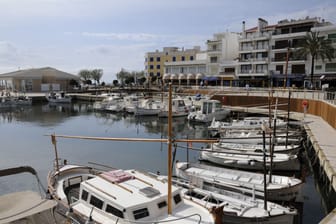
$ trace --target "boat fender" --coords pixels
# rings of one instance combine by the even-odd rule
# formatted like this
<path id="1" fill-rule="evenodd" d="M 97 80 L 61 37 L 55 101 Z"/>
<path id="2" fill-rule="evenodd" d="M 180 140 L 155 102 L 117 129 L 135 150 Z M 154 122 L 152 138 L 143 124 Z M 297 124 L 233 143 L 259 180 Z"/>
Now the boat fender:
<path id="1" fill-rule="evenodd" d="M 248 165 L 249 165 L 249 161 L 237 161 L 237 164 Z"/>
<path id="2" fill-rule="evenodd" d="M 255 166 L 255 161 L 251 161 L 250 160 L 249 165 L 254 166 Z"/>

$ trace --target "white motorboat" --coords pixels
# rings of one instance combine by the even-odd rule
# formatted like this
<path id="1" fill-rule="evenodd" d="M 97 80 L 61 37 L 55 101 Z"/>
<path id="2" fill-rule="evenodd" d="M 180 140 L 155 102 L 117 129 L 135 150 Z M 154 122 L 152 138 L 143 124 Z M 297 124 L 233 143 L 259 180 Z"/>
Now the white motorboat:
<path id="1" fill-rule="evenodd" d="M 98 101 L 93 104 L 93 109 L 98 111 L 121 112 L 123 109 L 121 105 L 123 98 L 119 95 L 114 95 L 108 94 L 110 95 L 106 95 L 104 99 L 102 101 Z"/>
<path id="2" fill-rule="evenodd" d="M 177 162 L 175 166 L 176 174 L 179 177 L 189 180 L 191 184 L 203 189 L 219 193 L 223 190 L 231 190 L 252 196 L 253 194 L 261 198 L 264 198 L 264 175 L 259 173 L 243 171 L 194 163 L 181 162 Z M 282 201 L 288 201 L 301 200 L 301 191 L 303 184 L 302 180 L 292 177 L 273 175 L 271 177 L 271 181 L 269 181 L 269 175 L 266 175 L 266 180 L 267 200 Z"/>
<path id="3" fill-rule="evenodd" d="M 173 223 L 214 223 L 214 218 L 206 208 L 190 200 L 183 199 L 181 189 L 172 185 L 172 210 L 170 215 L 167 211 L 168 205 L 168 183 L 159 179 L 148 173 L 142 172 L 135 170 L 123 170 L 117 169 L 106 172 L 102 172 L 86 166 L 70 165 L 65 165 L 49 173 L 48 178 L 48 188 L 53 198 L 57 200 L 63 211 L 68 211 L 67 214 L 83 223 L 89 220 L 95 223 Z"/>
<path id="4" fill-rule="evenodd" d="M 264 156 L 262 152 L 258 152 L 250 153 L 228 150 L 215 150 L 208 148 L 202 151 L 200 155 L 200 159 L 208 161 L 217 164 L 228 167 L 249 170 L 263 170 L 264 162 Z M 274 153 L 272 161 L 272 170 L 277 171 L 296 171 L 300 170 L 300 163 L 296 155 L 282 154 L 278 153 Z M 266 166 L 268 170 L 271 165 L 271 158 L 268 152 L 265 159 L 266 161 Z"/>
<path id="5" fill-rule="evenodd" d="M 68 95 L 64 92 L 51 92 L 46 95 L 46 97 L 47 101 L 51 103 L 71 103 L 72 99 L 72 97 Z"/>
<path id="6" fill-rule="evenodd" d="M 201 107 L 195 111 L 190 112 L 187 117 L 189 121 L 192 121 L 206 123 L 211 122 L 213 119 L 218 120 L 222 120 L 226 118 L 230 113 L 230 109 L 223 108 L 221 102 L 217 100 L 213 100 L 205 99 L 201 101 Z"/>
<path id="7" fill-rule="evenodd" d="M 264 202 L 263 200 L 248 196 L 232 191 L 223 190 L 219 193 L 215 191 L 209 191 L 193 186 L 191 182 L 179 179 L 174 179 L 173 181 L 176 185 L 184 187 L 184 198 L 191 200 L 201 205 L 205 206 L 210 210 L 216 207 L 216 211 L 223 210 L 223 215 L 221 219 L 221 223 L 226 224 L 240 224 L 244 223 L 259 224 L 290 224 L 294 222 L 294 218 L 297 214 L 296 209 L 282 206 L 272 202 L 267 201 L 267 206 L 265 210 L 264 206 Z"/>
<path id="8" fill-rule="evenodd" d="M 142 96 L 132 95 L 128 95 L 130 96 L 125 96 L 122 104 L 123 110 L 127 112 L 127 113 L 131 113 L 134 114 L 137 106 L 139 104 L 139 100 L 140 100 Z"/>
<path id="9" fill-rule="evenodd" d="M 28 106 L 32 105 L 32 99 L 33 98 L 22 95 L 23 96 L 13 96 L 9 94 L 10 95 L 0 96 L 0 108 L 13 108 L 23 106 Z"/>
<path id="10" fill-rule="evenodd" d="M 172 117 L 180 117 L 187 116 L 189 112 L 189 110 L 184 101 L 182 98 L 174 98 L 176 99 L 172 99 Z M 165 102 L 163 107 L 161 111 L 159 112 L 158 116 L 161 117 L 168 117 L 168 102 Z"/>
<path id="11" fill-rule="evenodd" d="M 253 152 L 263 152 L 263 145 L 261 144 L 246 144 L 236 143 L 224 142 L 218 141 L 220 142 L 211 144 L 211 148 L 216 151 L 217 150 L 227 150 L 238 151 L 243 152 L 244 151 L 248 153 Z M 291 144 L 287 145 L 274 145 L 273 152 L 276 153 L 285 153 L 296 154 L 300 151 L 301 147 L 301 145 L 297 144 Z M 265 146 L 266 152 L 270 153 L 270 145 L 268 144 L 266 145 Z"/>
<path id="12" fill-rule="evenodd" d="M 162 109 L 162 103 L 153 99 L 149 98 L 148 99 L 144 99 L 140 101 L 138 105 L 135 109 L 135 110 L 134 114 L 137 116 L 144 116 L 149 115 L 147 116 L 154 115 L 158 115 L 159 113 Z"/>

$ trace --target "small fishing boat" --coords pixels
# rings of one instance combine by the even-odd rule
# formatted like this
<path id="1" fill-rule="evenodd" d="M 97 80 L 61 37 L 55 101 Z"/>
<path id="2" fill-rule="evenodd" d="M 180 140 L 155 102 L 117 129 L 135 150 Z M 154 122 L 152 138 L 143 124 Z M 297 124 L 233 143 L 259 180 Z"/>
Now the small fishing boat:
<path id="1" fill-rule="evenodd" d="M 175 185 L 185 187 L 183 192 L 184 198 L 191 200 L 210 209 L 217 208 L 216 211 L 222 210 L 223 214 L 221 219 L 223 224 L 239 224 L 243 223 L 260 224 L 292 224 L 297 213 L 296 209 L 282 206 L 272 202 L 266 201 L 266 208 L 263 200 L 248 196 L 232 191 L 223 190 L 219 193 L 215 191 L 209 191 L 194 186 L 188 181 L 180 179 L 172 179 Z"/>
<path id="2" fill-rule="evenodd" d="M 218 120 L 222 120 L 226 118 L 230 113 L 231 112 L 229 109 L 223 108 L 221 102 L 217 100 L 204 99 L 201 101 L 201 105 L 200 108 L 195 111 L 191 111 L 188 115 L 188 120 L 191 121 L 206 123 L 211 122 L 213 119 Z"/>
<path id="3" fill-rule="evenodd" d="M 205 160 L 217 164 L 228 167 L 247 170 L 263 170 L 264 162 L 264 153 L 260 152 L 249 153 L 229 150 L 216 150 L 209 148 L 205 148 L 200 155 L 200 160 Z M 282 154 L 278 153 L 274 153 L 272 161 L 272 170 L 277 171 L 296 171 L 300 170 L 300 163 L 296 155 Z M 271 165 L 271 157 L 268 152 L 265 159 L 266 163 L 266 168 L 269 169 Z"/>
<path id="4" fill-rule="evenodd" d="M 46 95 L 46 97 L 47 101 L 51 103 L 71 103 L 72 99 L 72 97 L 68 95 L 64 92 L 51 92 Z"/>
<path id="5" fill-rule="evenodd" d="M 244 151 L 248 153 L 253 152 L 263 152 L 263 145 L 261 144 L 246 144 L 236 143 L 224 142 L 218 141 L 220 142 L 211 144 L 211 148 L 216 151 L 217 150 L 239 151 L 242 152 Z M 288 153 L 296 155 L 300 151 L 301 147 L 301 145 L 297 144 L 290 144 L 286 145 L 274 145 L 273 152 L 276 153 L 281 153 L 288 154 Z M 265 147 L 266 151 L 266 152 L 270 153 L 270 148 L 268 143 Z"/>
<path id="6" fill-rule="evenodd" d="M 59 205 L 64 212 L 73 217 L 81 223 L 91 221 L 98 224 L 109 223 L 199 223 L 214 223 L 214 218 L 206 208 L 190 200 L 183 199 L 181 189 L 172 185 L 172 211 L 169 215 L 167 211 L 168 203 L 168 186 L 166 181 L 163 181 L 147 173 L 136 170 L 127 170 L 115 169 L 107 171 L 101 171 L 91 167 L 66 164 L 61 164 L 55 169 L 48 174 L 48 189 L 54 199 L 58 201 Z"/>
<path id="7" fill-rule="evenodd" d="M 149 98 L 147 99 L 145 99 L 141 100 L 135 109 L 135 110 L 134 114 L 137 116 L 147 116 L 158 115 L 159 113 L 162 109 L 162 103 L 153 99 Z"/>
<path id="8" fill-rule="evenodd" d="M 184 101 L 182 98 L 174 98 L 176 99 L 172 99 L 172 117 L 180 117 L 187 116 L 189 112 L 189 110 Z M 168 117 L 168 102 L 165 102 L 163 108 L 159 113 L 158 116 L 161 117 Z"/>
<path id="9" fill-rule="evenodd" d="M 264 175 L 259 173 L 243 171 L 194 163 L 181 162 L 177 162 L 175 166 L 176 174 L 178 177 L 186 179 L 190 181 L 192 185 L 199 187 L 199 188 L 215 192 L 221 193 L 222 190 L 230 190 L 245 194 L 252 196 L 253 194 L 260 198 L 264 198 Z M 271 177 L 271 182 L 269 179 L 269 175 L 266 175 L 266 181 L 267 200 L 280 201 L 290 201 L 301 200 L 301 191 L 303 184 L 302 180 L 292 177 L 273 175 Z"/>

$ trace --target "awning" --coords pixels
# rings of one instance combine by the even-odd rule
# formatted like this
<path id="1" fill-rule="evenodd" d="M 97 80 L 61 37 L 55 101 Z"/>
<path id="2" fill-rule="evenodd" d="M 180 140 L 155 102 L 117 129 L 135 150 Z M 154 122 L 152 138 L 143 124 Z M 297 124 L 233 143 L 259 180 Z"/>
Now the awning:
<path id="1" fill-rule="evenodd" d="M 195 79 L 195 75 L 190 73 L 188 74 L 187 75 L 187 79 Z"/>
<path id="2" fill-rule="evenodd" d="M 176 79 L 178 78 L 176 74 L 171 74 L 170 77 L 171 80 Z"/>
<path id="3" fill-rule="evenodd" d="M 186 79 L 186 75 L 181 73 L 181 74 L 178 75 L 178 79 L 182 80 L 180 79 Z"/>
<path id="4" fill-rule="evenodd" d="M 284 74 L 273 74 L 272 73 L 271 78 L 278 79 L 286 79 L 286 78 L 288 79 L 301 81 L 304 80 L 305 76 L 306 78 L 306 74 L 286 74 L 288 75 Z"/>
<path id="5" fill-rule="evenodd" d="M 205 76 L 207 77 L 203 77 L 202 80 L 205 81 L 217 81 L 218 79 L 218 77 L 212 76 Z"/>
<path id="6" fill-rule="evenodd" d="M 199 73 L 197 74 L 196 75 L 196 79 L 201 79 L 205 76 L 203 74 Z"/>
<path id="7" fill-rule="evenodd" d="M 170 74 L 167 74 L 167 73 L 163 75 L 163 79 L 170 79 Z"/>

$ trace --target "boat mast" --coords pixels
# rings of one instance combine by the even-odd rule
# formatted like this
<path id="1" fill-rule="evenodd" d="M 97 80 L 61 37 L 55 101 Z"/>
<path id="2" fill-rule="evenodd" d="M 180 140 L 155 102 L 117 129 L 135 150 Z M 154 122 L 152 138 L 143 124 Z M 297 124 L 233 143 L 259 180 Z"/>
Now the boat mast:
<path id="1" fill-rule="evenodd" d="M 169 88 L 168 107 L 168 214 L 172 214 L 172 86 L 170 82 L 169 84 Z"/>

